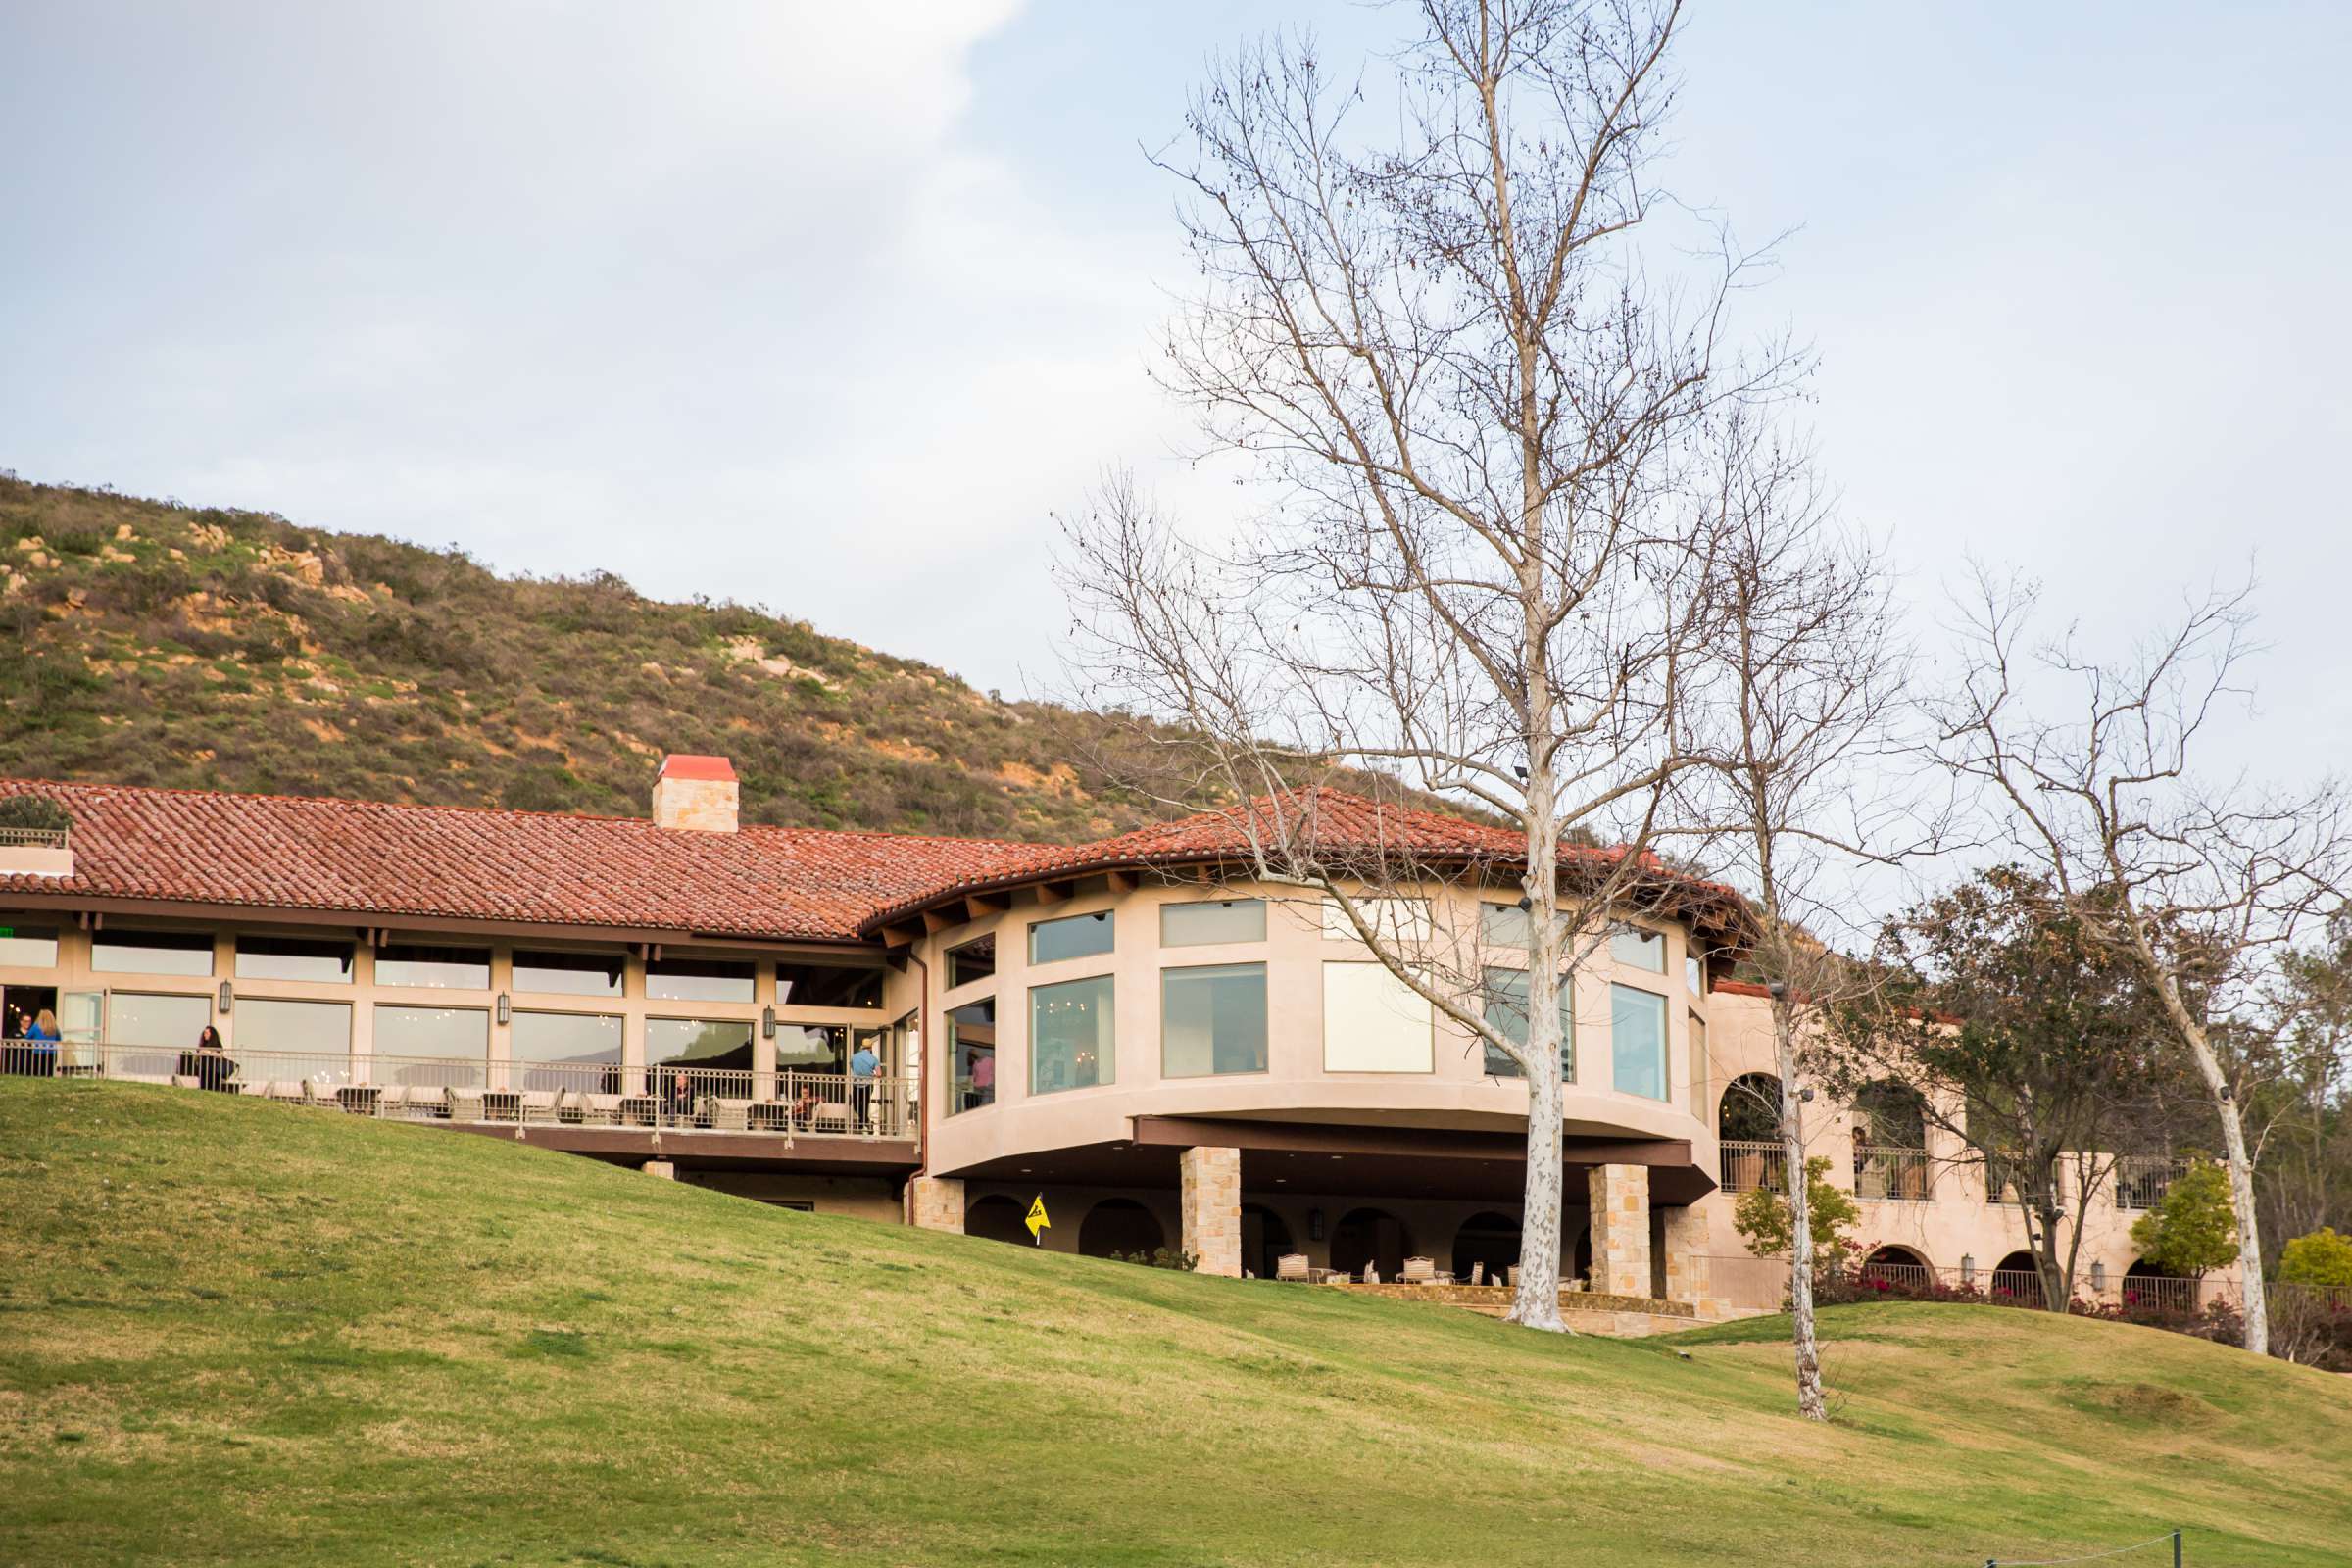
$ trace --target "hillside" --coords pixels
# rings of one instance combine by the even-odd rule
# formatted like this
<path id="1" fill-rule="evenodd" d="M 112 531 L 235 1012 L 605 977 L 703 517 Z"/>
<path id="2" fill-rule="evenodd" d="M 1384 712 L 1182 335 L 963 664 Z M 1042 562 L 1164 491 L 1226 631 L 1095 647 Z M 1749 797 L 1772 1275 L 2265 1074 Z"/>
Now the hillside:
<path id="1" fill-rule="evenodd" d="M 1077 841 L 1139 824 L 1149 813 L 1090 764 L 1120 748 L 1120 731 L 1100 715 L 979 693 L 953 676 L 738 604 L 651 602 L 617 578 L 502 578 L 462 553 L 300 526 L 265 513 L 204 509 L 27 482 L 0 474 L 0 771 L 25 776 L 642 815 L 655 764 L 663 751 L 716 752 L 736 761 L 747 821 Z"/>
<path id="2" fill-rule="evenodd" d="M 1865 1307 L 1827 1316 L 1837 1425 L 1812 1430 L 1787 1414 L 1786 1354 L 1770 1320 L 1646 1344 L 1535 1336 L 1469 1314 L 1262 1282 L 1228 1282 L 776 1209 L 496 1141 L 138 1086 L 0 1079 L 0 1562 L 91 1563 L 1094 1564 L 1935 1562 L 2055 1556 L 2189 1527 L 2191 1564 L 2336 1563 L 2352 1534 L 2352 1391 L 2339 1379 L 2152 1331 L 1983 1307 Z"/>

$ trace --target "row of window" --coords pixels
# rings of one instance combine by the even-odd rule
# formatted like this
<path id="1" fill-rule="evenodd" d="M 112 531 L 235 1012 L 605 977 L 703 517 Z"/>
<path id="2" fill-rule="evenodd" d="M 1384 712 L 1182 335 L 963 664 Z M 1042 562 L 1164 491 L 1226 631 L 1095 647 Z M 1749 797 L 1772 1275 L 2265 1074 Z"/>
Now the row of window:
<path id="1" fill-rule="evenodd" d="M 1238 899 L 1197 903 L 1172 903 L 1159 906 L 1160 944 L 1163 948 L 1263 942 L 1267 933 L 1264 900 Z M 1115 943 L 1116 911 L 1104 910 L 1034 921 L 1026 927 L 1028 963 L 1040 965 L 1109 954 Z M 1432 933 L 1427 903 L 1418 900 L 1385 899 L 1359 902 L 1358 912 L 1375 933 L 1390 941 L 1426 941 Z M 1610 932 L 1609 949 L 1613 960 L 1637 971 L 1666 973 L 1666 943 L 1662 934 L 1623 924 Z M 1531 913 L 1514 906 L 1480 905 L 1482 941 L 1489 946 L 1525 949 L 1532 941 Z M 993 933 L 949 951 L 947 984 L 952 989 L 995 974 L 996 937 Z M 1323 905 L 1323 931 L 1328 938 L 1353 940 L 1356 927 L 1336 900 Z M 1695 957 L 1689 960 L 1690 989 L 1703 990 L 1703 968 Z"/>
<path id="2" fill-rule="evenodd" d="M 209 977 L 215 972 L 215 940 L 209 932 L 109 929 L 92 936 L 91 970 L 101 973 Z M 350 984 L 358 946 L 353 941 L 278 935 L 240 934 L 235 938 L 233 974 L 240 979 Z M 625 996 L 626 954 L 612 951 L 517 949 L 514 954 L 512 989 L 523 993 L 617 998 Z M 492 953 L 487 947 L 394 942 L 374 951 L 374 980 L 381 986 L 426 989 L 489 990 Z M 644 997 L 651 1000 L 751 1004 L 757 997 L 757 965 L 754 961 L 664 956 L 647 963 Z M 776 964 L 778 1005 L 879 1009 L 884 1003 L 880 968 L 781 961 Z M 46 968 L 58 962 L 58 932 L 53 928 L 8 927 L 0 937 L 0 965 Z"/>
<path id="3" fill-rule="evenodd" d="M 1263 1072 L 1268 1068 L 1266 965 L 1246 962 L 1161 970 L 1160 1077 L 1170 1079 Z M 1428 1003 L 1377 963 L 1323 965 L 1326 1071 L 1429 1072 L 1434 1066 L 1434 1015 Z M 1115 977 L 1102 975 L 1029 987 L 1029 1094 L 1042 1095 L 1116 1082 Z M 1669 1094 L 1666 998 L 1631 985 L 1611 984 L 1611 1051 L 1614 1087 L 1620 1092 L 1665 1101 Z M 997 999 L 992 995 L 946 1011 L 949 1114 L 994 1103 L 997 1092 Z M 1488 1023 L 1521 1045 L 1528 1039 L 1526 971 L 1491 969 L 1484 973 Z M 1563 1081 L 1576 1080 L 1574 1018 L 1562 985 L 1560 1060 Z M 1491 1044 L 1485 1049 L 1488 1073 L 1518 1077 L 1521 1068 Z"/>
<path id="4" fill-rule="evenodd" d="M 227 1044 L 237 1050 L 325 1058 L 350 1055 L 354 1007 L 351 1003 L 244 998 L 222 1025 Z M 484 1060 L 490 1052 L 490 1008 L 420 1006 L 377 1003 L 371 1009 L 373 1053 L 384 1057 Z M 619 1065 L 626 1020 L 621 1015 L 515 1009 L 510 1017 L 508 1059 L 547 1065 Z M 710 1070 L 752 1070 L 757 1022 L 653 1017 L 643 1021 L 646 1065 L 687 1064 Z M 115 992 L 109 998 L 108 1041 L 121 1046 L 188 1050 L 213 1018 L 210 997 Z M 843 1071 L 854 1048 L 870 1047 L 887 1059 L 887 1031 L 836 1025 L 778 1025 L 774 1058 L 778 1070 Z"/>

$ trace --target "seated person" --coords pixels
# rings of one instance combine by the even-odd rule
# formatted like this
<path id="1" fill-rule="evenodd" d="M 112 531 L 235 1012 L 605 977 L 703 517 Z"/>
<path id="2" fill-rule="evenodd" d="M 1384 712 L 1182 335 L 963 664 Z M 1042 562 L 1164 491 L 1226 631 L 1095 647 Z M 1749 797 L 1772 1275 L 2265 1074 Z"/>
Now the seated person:
<path id="1" fill-rule="evenodd" d="M 803 1084 L 790 1105 L 790 1116 L 794 1127 L 805 1129 L 810 1126 L 821 1102 L 812 1086 Z"/>

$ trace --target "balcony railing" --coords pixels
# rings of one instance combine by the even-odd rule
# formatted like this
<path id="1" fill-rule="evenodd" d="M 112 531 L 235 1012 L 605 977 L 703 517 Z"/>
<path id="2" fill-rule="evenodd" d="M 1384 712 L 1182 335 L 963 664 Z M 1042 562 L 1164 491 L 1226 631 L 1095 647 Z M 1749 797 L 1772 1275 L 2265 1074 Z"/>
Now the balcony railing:
<path id="1" fill-rule="evenodd" d="M 2119 1156 L 2113 1175 L 2116 1207 L 2129 1210 L 2146 1210 L 2160 1206 L 2174 1179 L 2187 1169 L 2186 1161 L 2165 1156 Z"/>
<path id="2" fill-rule="evenodd" d="M 1724 1140 L 1720 1146 L 1720 1184 L 1726 1192 L 1742 1193 L 1766 1188 L 1783 1193 L 1788 1192 L 1786 1150 L 1783 1144 L 1773 1141 Z"/>
<path id="3" fill-rule="evenodd" d="M 1927 1150 L 1865 1146 L 1856 1150 L 1855 1196 L 1867 1200 L 1927 1201 L 1933 1199 L 1933 1178 Z"/>
<path id="4" fill-rule="evenodd" d="M 543 1125 L 733 1133 L 779 1137 L 908 1138 L 914 1136 L 916 1079 L 877 1075 L 863 1080 L 834 1072 L 485 1060 L 476 1058 L 309 1054 L 234 1049 L 217 1054 L 162 1047 L 75 1042 L 11 1041 L 0 1044 L 0 1074 L 107 1079 L 238 1094 L 383 1119 L 470 1124 Z"/>
<path id="5" fill-rule="evenodd" d="M 29 848 L 62 850 L 71 848 L 71 830 L 13 826 L 0 826 L 0 848 Z"/>

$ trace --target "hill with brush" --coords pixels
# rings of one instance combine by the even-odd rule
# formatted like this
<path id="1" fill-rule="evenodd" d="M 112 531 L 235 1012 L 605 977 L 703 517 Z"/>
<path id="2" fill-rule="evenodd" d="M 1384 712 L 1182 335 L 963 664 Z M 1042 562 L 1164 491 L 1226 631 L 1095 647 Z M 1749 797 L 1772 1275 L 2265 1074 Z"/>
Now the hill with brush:
<path id="1" fill-rule="evenodd" d="M 2352 1382 L 2156 1330 L 1987 1307 L 1921 1304 L 1832 1308 L 1823 1320 L 1836 1421 L 1816 1428 L 1791 1415 L 1786 1320 L 1757 1319 L 1652 1342 L 1541 1336 L 1462 1311 L 1263 1281 L 1224 1280 L 772 1207 L 498 1140 L 146 1086 L 0 1077 L 0 1562 L 377 1563 L 1252 1565 L 1348 1563 L 1881 1565 L 2071 1557 L 2186 1528 L 2190 1565 L 2339 1565 L 2352 1536 Z M 2117 1568 L 2170 1563 L 2160 1548 L 2111 1559 Z"/>
<path id="2" fill-rule="evenodd" d="M 805 623 L 733 603 L 649 601 L 616 577 L 503 578 L 460 552 L 299 526 L 267 513 L 184 507 L 95 490 L 37 485 L 0 474 L 0 771 L 22 776 L 641 815 L 656 762 L 665 750 L 729 755 L 741 775 L 746 821 L 1079 842 L 1142 823 L 1152 811 L 1111 785 L 1100 762 L 1119 755 L 1125 731 L 1102 715 L 979 693 L 950 673 L 820 633 Z"/>

